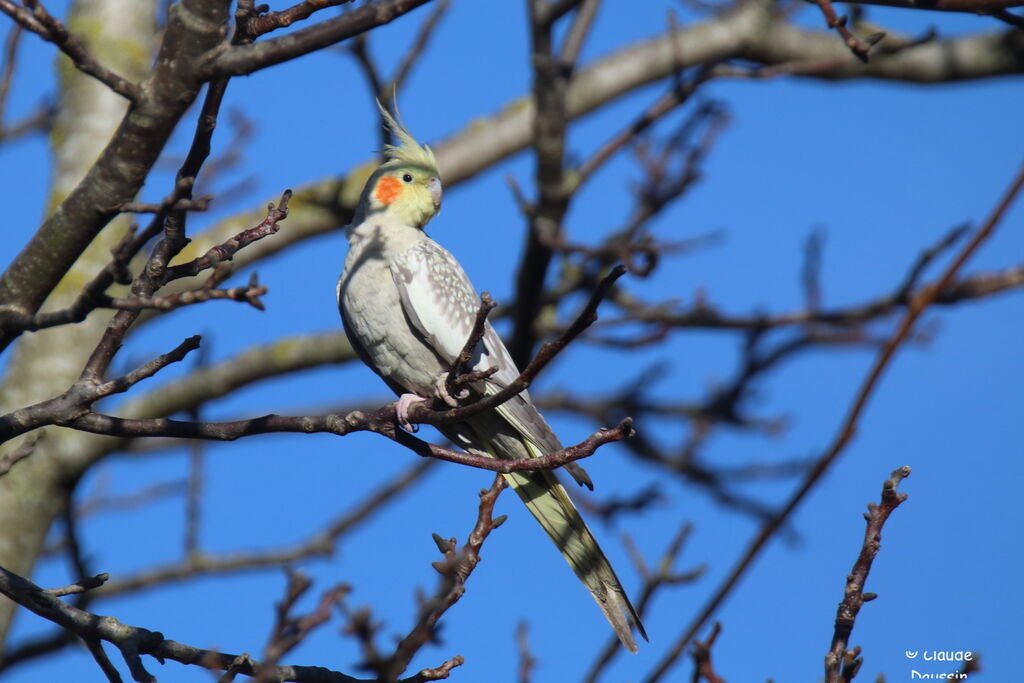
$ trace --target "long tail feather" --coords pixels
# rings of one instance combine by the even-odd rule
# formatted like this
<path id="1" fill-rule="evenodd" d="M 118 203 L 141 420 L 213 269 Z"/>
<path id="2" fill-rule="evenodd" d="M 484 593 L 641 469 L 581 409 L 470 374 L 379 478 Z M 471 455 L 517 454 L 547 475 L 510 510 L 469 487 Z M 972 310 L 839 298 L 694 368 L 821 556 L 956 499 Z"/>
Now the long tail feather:
<path id="1" fill-rule="evenodd" d="M 634 627 L 646 641 L 647 637 L 640 620 L 613 568 L 563 487 L 551 471 L 524 471 L 505 474 L 507 480 L 554 543 L 580 580 L 592 595 L 624 646 L 632 653 L 638 650 L 632 631 Z M 475 452 L 497 458 L 537 457 L 542 454 L 538 446 L 502 415 L 497 412 L 475 416 L 464 422 L 440 429 L 453 441 Z"/>
<path id="2" fill-rule="evenodd" d="M 577 576 L 592 595 L 624 646 L 631 652 L 637 652 L 637 645 L 632 632 L 634 626 L 646 641 L 646 633 L 614 570 L 561 484 L 549 471 L 508 473 L 505 477 L 555 544 Z"/>

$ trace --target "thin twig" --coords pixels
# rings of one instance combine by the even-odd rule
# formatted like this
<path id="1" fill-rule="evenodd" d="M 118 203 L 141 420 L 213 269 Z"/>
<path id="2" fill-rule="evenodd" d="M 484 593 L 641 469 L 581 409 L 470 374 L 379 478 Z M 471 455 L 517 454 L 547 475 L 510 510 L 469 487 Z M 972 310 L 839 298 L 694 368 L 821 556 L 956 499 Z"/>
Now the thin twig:
<path id="1" fill-rule="evenodd" d="M 239 26 L 239 32 L 244 35 L 247 43 L 260 36 L 278 29 L 287 27 L 296 22 L 307 18 L 316 12 L 326 8 L 346 4 L 353 0 L 305 0 L 283 10 L 267 12 L 257 15 L 254 11 L 252 15 L 245 17 Z"/>
<path id="2" fill-rule="evenodd" d="M 321 527 L 310 531 L 305 539 L 285 546 L 250 552 L 228 552 L 218 555 L 206 552 L 188 554 L 179 562 L 145 568 L 132 575 L 124 576 L 109 582 L 94 594 L 104 598 L 129 594 L 145 589 L 177 582 L 194 577 L 220 575 L 243 570 L 274 569 L 310 558 L 331 556 L 339 540 L 414 485 L 422 481 L 425 474 L 436 464 L 437 460 L 422 460 L 407 468 Z"/>
<path id="3" fill-rule="evenodd" d="M 469 382 L 474 382 L 483 379 L 497 371 L 497 367 L 478 373 L 473 373 L 474 377 L 468 377 L 464 374 L 477 346 L 485 333 L 488 315 L 497 305 L 487 291 L 481 293 L 481 304 L 476 316 L 473 326 L 465 344 L 450 366 L 445 382 L 445 387 L 449 396 L 456 396 L 460 388 Z"/>
<path id="4" fill-rule="evenodd" d="M 384 89 L 385 96 L 388 91 L 396 93 L 401 89 L 412 70 L 413 66 L 419 63 L 441 19 L 450 7 L 451 0 L 441 0 L 435 4 L 432 11 L 421 24 L 414 39 L 408 48 L 394 74 Z"/>
<path id="5" fill-rule="evenodd" d="M 105 675 L 109 683 L 122 683 L 123 680 L 119 673 L 110 660 L 103 648 L 102 643 L 99 639 L 89 638 L 83 638 L 84 643 L 92 656 Z"/>
<path id="6" fill-rule="evenodd" d="M 857 558 L 851 571 L 847 576 L 844 591 L 844 597 L 837 610 L 831 647 L 825 658 L 826 683 L 848 683 L 856 674 L 862 661 L 858 655 L 846 650 L 859 611 L 863 604 L 876 598 L 877 594 L 863 592 L 873 562 L 880 549 L 881 531 L 890 514 L 907 498 L 907 494 L 896 492 L 897 487 L 911 472 L 911 467 L 905 466 L 892 472 L 883 485 L 880 505 L 868 503 L 868 511 L 865 515 L 866 527 L 864 538 Z"/>
<path id="7" fill-rule="evenodd" d="M 597 309 L 602 300 L 606 298 L 616 281 L 627 271 L 624 266 L 618 265 L 605 276 L 595 289 L 587 303 L 574 320 L 556 340 L 545 343 L 519 376 L 500 391 L 487 396 L 476 402 L 466 406 L 438 412 L 432 411 L 421 403 L 415 404 L 409 412 L 411 421 L 431 424 L 457 421 L 496 407 L 522 392 L 557 355 L 586 329 L 597 320 Z"/>
<path id="8" fill-rule="evenodd" d="M 24 6 L 19 6 L 11 0 L 0 0 L 0 10 L 21 26 L 55 45 L 68 56 L 76 68 L 102 82 L 115 92 L 132 102 L 137 102 L 141 96 L 141 91 L 138 85 L 126 79 L 100 64 L 89 52 L 80 40 L 68 32 L 64 25 L 49 13 L 38 0 L 25 0 Z"/>
<path id="9" fill-rule="evenodd" d="M 11 27 L 4 43 L 2 72 L 0 70 L 0 131 L 6 130 L 4 123 L 6 116 L 6 108 L 7 100 L 10 90 L 17 61 L 18 48 L 23 29 L 20 24 L 16 24 Z"/>
<path id="10" fill-rule="evenodd" d="M 434 567 L 441 576 L 439 587 L 433 596 L 422 605 L 415 627 L 399 642 L 393 655 L 384 662 L 379 670 L 385 680 L 395 680 L 406 668 L 418 650 L 433 639 L 437 623 L 446 611 L 452 607 L 464 594 L 466 582 L 480 560 L 480 550 L 488 535 L 505 521 L 505 516 L 493 517 L 494 507 L 499 496 L 507 485 L 503 476 L 498 474 L 489 489 L 481 491 L 477 519 L 464 545 L 459 549 L 454 538 L 445 539 L 434 533 L 434 539 L 445 560 L 434 563 Z M 462 658 L 457 656 L 458 664 L 462 664 Z"/>
<path id="11" fill-rule="evenodd" d="M 288 217 L 288 203 L 292 195 L 292 190 L 285 190 L 276 206 L 272 203 L 268 204 L 267 216 L 259 224 L 237 234 L 228 240 L 209 249 L 204 255 L 186 263 L 167 268 L 162 284 L 166 284 L 177 279 L 194 276 L 203 271 L 226 261 L 230 261 L 239 250 L 258 240 L 276 233 L 281 229 L 279 223 Z"/>
<path id="12" fill-rule="evenodd" d="M 874 33 L 862 41 L 847 28 L 848 17 L 846 15 L 838 16 L 833 8 L 831 0 L 812 0 L 820 9 L 829 28 L 835 29 L 852 53 L 861 61 L 865 63 L 869 62 L 869 53 L 872 47 L 886 36 L 884 32 Z"/>
<path id="13" fill-rule="evenodd" d="M 711 651 L 714 644 L 721 632 L 721 622 L 716 622 L 706 641 L 695 641 L 692 655 L 695 666 L 692 679 L 692 683 L 699 683 L 701 679 L 709 683 L 725 683 L 725 681 L 716 674 L 711 659 Z"/>
<path id="14" fill-rule="evenodd" d="M 537 660 L 530 649 L 528 637 L 528 625 L 526 621 L 520 621 L 516 629 L 516 642 L 519 659 L 519 664 L 517 676 L 518 683 L 530 683 L 532 677 L 532 673 L 537 664 Z"/>
<path id="15" fill-rule="evenodd" d="M 79 594 L 97 588 L 105 583 L 109 580 L 109 574 L 105 572 L 91 577 L 82 579 L 72 584 L 58 588 L 46 589 L 44 592 L 55 597 L 63 597 L 68 595 Z"/>
<path id="16" fill-rule="evenodd" d="M 681 525 L 670 541 L 665 551 L 654 565 L 654 571 L 650 568 L 633 541 L 628 535 L 623 535 L 623 542 L 643 582 L 636 604 L 637 613 L 643 618 L 655 597 L 666 587 L 682 585 L 696 581 L 705 573 L 706 567 L 702 565 L 685 572 L 679 572 L 674 569 L 677 559 L 693 531 L 693 525 L 688 522 Z M 622 654 L 623 650 L 618 639 L 612 635 L 606 642 L 600 653 L 593 661 L 584 679 L 584 683 L 595 683 L 614 658 Z"/>

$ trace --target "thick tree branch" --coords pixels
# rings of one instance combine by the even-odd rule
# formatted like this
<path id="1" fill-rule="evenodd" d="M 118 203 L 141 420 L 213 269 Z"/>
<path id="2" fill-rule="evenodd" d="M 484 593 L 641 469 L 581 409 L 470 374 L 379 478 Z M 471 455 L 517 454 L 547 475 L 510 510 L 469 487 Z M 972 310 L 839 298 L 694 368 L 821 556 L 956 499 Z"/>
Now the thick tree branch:
<path id="1" fill-rule="evenodd" d="M 275 432 L 327 432 L 342 436 L 355 431 L 373 431 L 406 446 L 418 454 L 498 472 L 555 468 L 591 455 L 602 445 L 629 437 L 633 432 L 631 419 L 623 419 L 616 428 L 600 430 L 579 444 L 536 458 L 497 461 L 484 456 L 444 448 L 427 443 L 397 428 L 395 403 L 369 413 L 354 411 L 347 414 L 298 417 L 271 415 L 229 422 L 190 422 L 159 418 L 147 419 L 120 418 L 86 411 L 60 424 L 83 431 L 125 438 L 155 436 L 192 439 L 233 440 L 246 436 Z M 597 319 L 596 309 L 625 270 L 620 265 L 604 278 L 573 323 L 557 339 L 547 343 L 516 380 L 500 391 L 468 405 L 439 412 L 418 404 L 409 413 L 415 423 L 440 424 L 459 420 L 497 406 L 525 390 L 552 359 Z M 486 304 L 480 318 L 486 319 Z"/>
<path id="2" fill-rule="evenodd" d="M 593 0 L 584 0 L 566 37 L 561 56 L 554 46 L 554 23 L 549 17 L 550 4 L 545 0 L 530 0 L 531 61 L 533 66 L 532 97 L 535 112 L 532 123 L 532 144 L 536 158 L 534 178 L 538 199 L 527 215 L 529 228 L 526 235 L 526 243 L 516 277 L 516 303 L 513 316 L 513 330 L 508 349 L 513 360 L 520 368 L 532 356 L 536 338 L 534 324 L 539 314 L 546 277 L 554 253 L 547 243 L 558 239 L 562 231 L 562 221 L 569 206 L 572 190 L 566 181 L 563 167 L 567 122 L 567 96 L 570 79 L 580 47 L 591 24 L 597 5 Z"/>
<path id="3" fill-rule="evenodd" d="M 22 251 L 0 277 L 0 312 L 9 311 L 24 315 L 32 315 L 92 240 L 120 210 L 121 206 L 134 199 L 180 118 L 197 95 L 202 82 L 196 71 L 198 59 L 222 40 L 226 30 L 228 3 L 221 0 L 184 0 L 171 6 L 163 42 L 153 70 L 142 86 L 143 93 L 129 110 L 112 139 L 86 176 L 54 210 Z M 5 331 L 0 334 L 0 351 L 17 336 L 17 332 Z"/>
<path id="4" fill-rule="evenodd" d="M 388 23 L 425 3 L 430 0 L 378 0 L 336 17 L 297 31 L 265 41 L 231 47 L 212 56 L 202 69 L 205 77 L 245 75 L 337 43 L 384 24 Z"/>

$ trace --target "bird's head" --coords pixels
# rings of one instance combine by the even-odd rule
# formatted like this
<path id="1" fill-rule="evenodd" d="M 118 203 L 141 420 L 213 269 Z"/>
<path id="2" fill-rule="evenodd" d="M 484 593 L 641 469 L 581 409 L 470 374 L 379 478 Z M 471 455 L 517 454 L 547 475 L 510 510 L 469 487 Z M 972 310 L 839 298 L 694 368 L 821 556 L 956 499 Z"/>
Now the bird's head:
<path id="1" fill-rule="evenodd" d="M 384 150 L 387 161 L 372 174 L 362 192 L 357 213 L 364 219 L 373 214 L 382 213 L 401 220 L 407 224 L 422 229 L 426 224 L 440 209 L 442 194 L 442 186 L 435 156 L 429 146 L 419 144 L 405 128 L 381 106 L 382 115 L 398 141 L 398 145 L 386 145 Z"/>

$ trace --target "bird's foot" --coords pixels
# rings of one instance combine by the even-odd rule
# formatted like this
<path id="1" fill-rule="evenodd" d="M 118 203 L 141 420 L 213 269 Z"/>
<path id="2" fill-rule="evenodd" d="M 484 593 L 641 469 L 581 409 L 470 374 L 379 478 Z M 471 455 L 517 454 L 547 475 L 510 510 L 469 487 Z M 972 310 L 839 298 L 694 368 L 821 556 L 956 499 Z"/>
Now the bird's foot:
<path id="1" fill-rule="evenodd" d="M 447 384 L 449 372 L 442 372 L 438 377 L 435 383 L 436 395 L 444 401 L 448 406 L 455 408 L 459 406 L 459 400 L 469 397 L 469 389 L 463 388 L 453 397 L 447 389 Z"/>
<path id="2" fill-rule="evenodd" d="M 416 433 L 418 430 L 418 426 L 410 423 L 408 413 L 411 407 L 416 404 L 428 400 L 413 393 L 403 393 L 399 398 L 396 404 L 396 413 L 399 424 L 402 428 L 411 433 Z"/>

